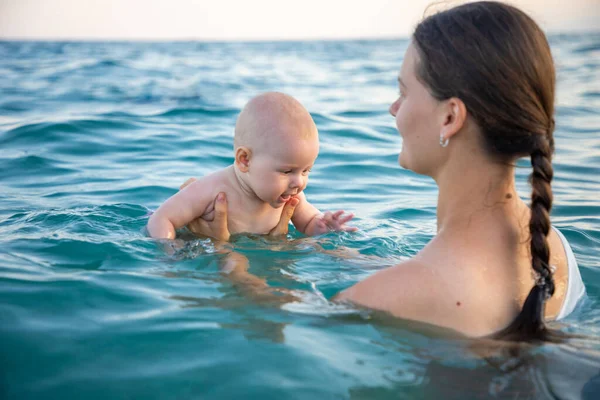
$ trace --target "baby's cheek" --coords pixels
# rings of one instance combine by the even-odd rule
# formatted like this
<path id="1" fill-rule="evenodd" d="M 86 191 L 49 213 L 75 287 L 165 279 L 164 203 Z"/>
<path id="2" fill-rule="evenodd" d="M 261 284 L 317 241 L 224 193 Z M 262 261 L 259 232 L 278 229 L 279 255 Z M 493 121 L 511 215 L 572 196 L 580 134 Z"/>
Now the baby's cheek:
<path id="1" fill-rule="evenodd" d="M 300 189 L 301 191 L 305 189 L 308 183 L 308 178 L 305 178 L 302 185 Z"/>

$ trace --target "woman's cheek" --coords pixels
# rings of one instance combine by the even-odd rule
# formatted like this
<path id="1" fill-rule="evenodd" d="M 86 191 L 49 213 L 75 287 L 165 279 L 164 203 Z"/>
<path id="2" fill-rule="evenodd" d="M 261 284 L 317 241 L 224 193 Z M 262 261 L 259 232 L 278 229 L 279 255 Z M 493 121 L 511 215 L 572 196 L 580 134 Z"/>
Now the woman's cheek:
<path id="1" fill-rule="evenodd" d="M 403 138 L 405 134 L 405 130 L 406 126 L 405 127 L 406 121 L 405 117 L 406 111 L 406 107 L 403 107 L 403 105 L 401 105 L 396 115 L 396 125 L 399 132 Z"/>

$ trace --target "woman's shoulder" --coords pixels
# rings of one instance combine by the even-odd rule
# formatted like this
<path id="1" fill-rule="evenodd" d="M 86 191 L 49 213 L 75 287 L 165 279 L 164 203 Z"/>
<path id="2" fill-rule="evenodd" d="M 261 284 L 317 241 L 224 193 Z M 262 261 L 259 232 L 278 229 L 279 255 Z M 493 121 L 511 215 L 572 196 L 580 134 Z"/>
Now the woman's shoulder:
<path id="1" fill-rule="evenodd" d="M 377 272 L 341 293 L 337 299 L 346 300 L 370 308 L 384 311 L 398 318 L 415 320 L 452 329 L 470 336 L 482 336 L 501 328 L 518 312 L 514 295 L 505 293 L 506 286 L 493 284 L 495 278 L 486 267 L 494 270 L 494 266 L 482 264 L 481 257 L 469 253 L 467 249 L 448 248 L 442 240 L 430 243 L 417 257 Z"/>
<path id="2" fill-rule="evenodd" d="M 382 269 L 378 271 L 339 294 L 335 299 L 344 300 L 348 300 L 371 308 L 380 309 L 386 309 L 393 305 L 397 297 L 409 297 L 414 292 L 422 293 L 422 291 L 415 291 L 414 289 L 421 286 L 426 281 L 425 277 L 428 270 L 427 266 L 418 260 L 412 259 L 396 265 Z"/>
<path id="3" fill-rule="evenodd" d="M 449 313 L 453 313 L 457 303 L 457 294 L 453 292 L 452 285 L 448 284 L 449 278 L 444 274 L 443 269 L 424 260 L 414 258 L 393 266 L 380 270 L 339 294 L 335 300 L 348 301 L 362 306 L 386 312 L 396 317 L 405 319 L 416 320 L 441 326 L 454 327 L 448 321 L 453 318 Z"/>

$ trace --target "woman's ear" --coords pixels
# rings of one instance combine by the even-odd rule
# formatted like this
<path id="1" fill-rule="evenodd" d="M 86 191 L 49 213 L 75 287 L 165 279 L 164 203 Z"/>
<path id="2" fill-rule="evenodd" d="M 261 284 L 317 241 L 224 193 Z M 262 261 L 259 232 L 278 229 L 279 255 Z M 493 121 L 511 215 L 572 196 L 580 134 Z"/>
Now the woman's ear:
<path id="1" fill-rule="evenodd" d="M 465 124 L 467 117 L 467 110 L 463 101 L 456 97 L 452 97 L 444 102 L 443 109 L 443 121 L 440 133 L 441 136 L 444 140 L 449 139 L 461 130 Z"/>
<path id="2" fill-rule="evenodd" d="M 248 171 L 251 157 L 251 150 L 246 147 L 242 146 L 235 149 L 235 163 L 239 170 L 244 173 Z"/>

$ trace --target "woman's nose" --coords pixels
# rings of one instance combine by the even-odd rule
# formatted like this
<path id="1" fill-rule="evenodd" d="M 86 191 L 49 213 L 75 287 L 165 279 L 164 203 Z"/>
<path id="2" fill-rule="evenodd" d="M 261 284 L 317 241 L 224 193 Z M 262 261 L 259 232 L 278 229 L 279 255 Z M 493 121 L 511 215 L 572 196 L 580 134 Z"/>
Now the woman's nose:
<path id="1" fill-rule="evenodd" d="M 389 108 L 389 111 L 391 115 L 395 117 L 398 110 L 399 104 L 400 99 L 399 98 L 391 104 Z"/>

